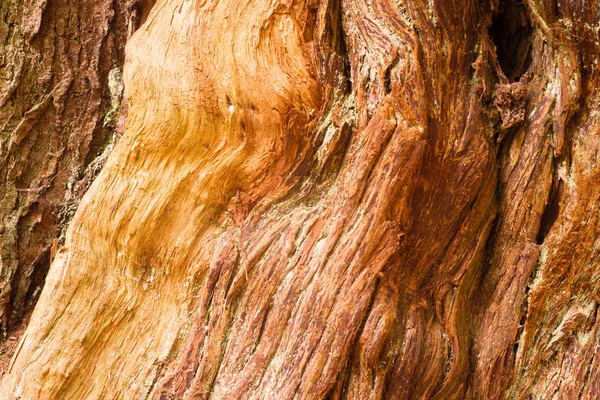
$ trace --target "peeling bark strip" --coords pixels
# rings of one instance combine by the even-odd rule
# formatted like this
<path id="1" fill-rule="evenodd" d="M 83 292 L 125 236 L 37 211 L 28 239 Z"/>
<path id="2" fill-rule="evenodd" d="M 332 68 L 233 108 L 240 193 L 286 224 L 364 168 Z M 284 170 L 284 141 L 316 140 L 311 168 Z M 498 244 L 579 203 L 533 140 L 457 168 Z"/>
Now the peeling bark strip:
<path id="1" fill-rule="evenodd" d="M 376 0 L 324 0 L 318 1 L 160 0 L 129 44 L 124 79 L 129 111 L 126 132 L 80 206 L 54 261 L 25 337 L 0 388 L 1 398 L 64 399 L 122 398 L 185 399 L 500 399 L 596 398 L 600 384 L 598 321 L 600 236 L 599 81 L 598 72 L 600 11 L 595 1 Z"/>
<path id="2" fill-rule="evenodd" d="M 100 169 L 114 140 L 122 93 L 121 71 L 124 60 L 124 45 L 132 22 L 124 2 L 108 0 L 3 0 L 0 6 L 0 335 L 0 342 L 23 315 L 24 310 L 34 303 L 44 282 L 53 243 L 62 243 L 65 228 L 83 194 Z"/>

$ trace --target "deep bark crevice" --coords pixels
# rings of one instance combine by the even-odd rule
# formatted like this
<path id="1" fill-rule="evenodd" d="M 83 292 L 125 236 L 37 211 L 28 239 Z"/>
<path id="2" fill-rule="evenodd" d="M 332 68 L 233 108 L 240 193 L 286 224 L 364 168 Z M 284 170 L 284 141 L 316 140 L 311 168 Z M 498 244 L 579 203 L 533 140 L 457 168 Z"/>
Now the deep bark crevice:
<path id="1" fill-rule="evenodd" d="M 555 223 L 559 215 L 564 191 L 564 182 L 560 177 L 553 182 L 552 188 L 550 191 L 548 201 L 544 209 L 540 223 L 539 231 L 536 237 L 536 243 L 539 245 L 543 245 L 546 238 L 552 227 Z"/>
<path id="2" fill-rule="evenodd" d="M 496 47 L 498 61 L 504 73 L 510 82 L 514 82 L 519 80 L 521 76 L 525 73 L 532 61 L 531 54 L 531 43 L 533 30 L 526 5 L 522 2 L 518 0 L 502 0 L 498 11 L 493 15 L 492 22 L 489 28 L 489 35 Z"/>

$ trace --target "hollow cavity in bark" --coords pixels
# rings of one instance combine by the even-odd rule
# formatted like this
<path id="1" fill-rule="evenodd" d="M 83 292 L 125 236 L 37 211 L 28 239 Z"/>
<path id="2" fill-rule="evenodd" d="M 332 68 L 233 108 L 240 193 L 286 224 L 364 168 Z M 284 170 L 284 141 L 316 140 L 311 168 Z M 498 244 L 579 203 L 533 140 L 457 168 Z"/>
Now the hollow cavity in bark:
<path id="1" fill-rule="evenodd" d="M 490 37 L 495 44 L 499 63 L 506 77 L 511 81 L 518 81 L 528 68 L 531 62 L 531 43 L 533 30 L 528 14 L 527 8 L 522 2 L 514 0 L 502 1 L 500 6 L 492 19 L 492 23 L 489 29 Z"/>

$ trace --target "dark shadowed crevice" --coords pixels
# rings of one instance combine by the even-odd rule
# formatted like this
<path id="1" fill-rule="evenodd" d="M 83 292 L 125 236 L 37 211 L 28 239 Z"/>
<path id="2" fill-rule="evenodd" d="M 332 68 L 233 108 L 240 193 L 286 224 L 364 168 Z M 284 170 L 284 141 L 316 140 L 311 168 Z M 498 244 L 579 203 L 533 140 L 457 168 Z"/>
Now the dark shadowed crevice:
<path id="1" fill-rule="evenodd" d="M 25 307 L 24 311 L 26 312 L 34 307 L 37 302 L 42 289 L 45 283 L 45 279 L 48 273 L 51 261 L 50 260 L 50 246 L 38 258 L 35 263 L 30 278 L 29 277 L 30 283 L 25 296 Z"/>
<path id="2" fill-rule="evenodd" d="M 393 70 L 397 65 L 399 61 L 400 57 L 396 55 L 385 71 L 384 82 L 384 88 L 385 94 L 390 94 L 392 90 L 392 82 L 391 75 Z"/>
<path id="3" fill-rule="evenodd" d="M 140 25 L 144 23 L 147 19 L 151 10 L 154 6 L 157 0 L 146 0 L 143 7 L 142 7 L 140 19 Z"/>
<path id="4" fill-rule="evenodd" d="M 542 216 L 540 224 L 540 228 L 537 235 L 536 243 L 540 245 L 544 243 L 546 237 L 559 216 L 560 209 L 560 205 L 564 190 L 564 183 L 562 179 L 557 179 L 554 184 L 549 195 L 548 202 L 545 207 Z"/>
<path id="5" fill-rule="evenodd" d="M 521 313 L 514 344 L 513 345 L 513 359 L 516 363 L 518 356 L 518 354 L 520 343 L 520 339 L 524 333 L 524 329 L 528 314 L 529 314 L 529 305 L 530 299 L 529 299 L 531 288 L 531 284 L 537 275 L 539 265 L 536 265 L 533 269 L 528 281 L 525 291 L 525 299 L 522 304 Z"/>
<path id="6" fill-rule="evenodd" d="M 134 19 L 134 30 L 138 28 L 145 22 L 152 8 L 155 4 L 157 0 L 130 0 L 125 4 L 128 10 Z"/>
<path id="7" fill-rule="evenodd" d="M 343 66 L 342 70 L 340 71 L 342 75 L 342 81 L 341 88 L 344 93 L 349 93 L 351 90 L 351 76 L 350 67 L 349 50 L 346 38 L 346 33 L 343 24 L 343 13 L 341 0 L 331 2 L 328 14 L 327 28 L 328 32 L 328 41 L 331 48 L 341 59 Z"/>
<path id="8" fill-rule="evenodd" d="M 531 62 L 531 38 L 533 31 L 527 8 L 522 2 L 514 0 L 506 0 L 501 2 L 499 9 L 493 17 L 491 25 L 489 29 L 489 35 L 496 47 L 498 61 L 506 77 L 513 82 L 518 81 L 522 75 L 526 72 Z"/>

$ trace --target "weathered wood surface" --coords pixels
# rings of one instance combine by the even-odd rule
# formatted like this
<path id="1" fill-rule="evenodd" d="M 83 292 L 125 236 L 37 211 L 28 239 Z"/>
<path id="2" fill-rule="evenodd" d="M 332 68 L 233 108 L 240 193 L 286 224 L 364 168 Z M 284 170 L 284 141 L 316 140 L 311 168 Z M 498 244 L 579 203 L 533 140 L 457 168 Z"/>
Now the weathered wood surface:
<path id="1" fill-rule="evenodd" d="M 129 111 L 126 131 L 82 202 L 51 267 L 45 286 L 19 350 L 0 388 L 2 398 L 63 399 L 157 398 L 270 399 L 499 399 L 595 399 L 600 389 L 598 286 L 600 164 L 598 69 L 600 14 L 596 1 L 499 1 L 323 0 L 319 1 L 159 0 L 145 23 L 128 44 L 124 78 Z"/>
<path id="2" fill-rule="evenodd" d="M 106 0 L 75 1 L 71 0 L 3 0 L 0 5 L 0 319 L 1 341 L 23 315 L 26 308 L 37 298 L 50 263 L 52 248 L 63 242 L 66 225 L 73 215 L 79 201 L 100 169 L 114 140 L 122 92 L 121 72 L 124 59 L 124 47 L 129 27 L 134 22 L 124 3 Z"/>

